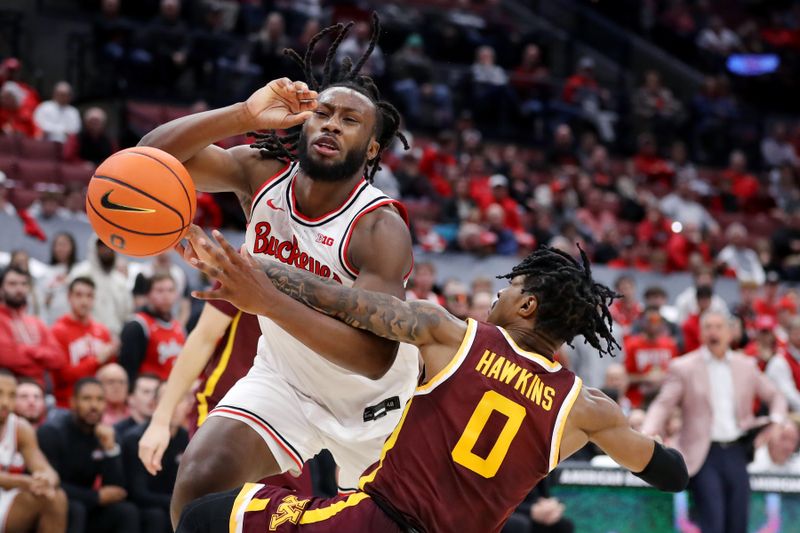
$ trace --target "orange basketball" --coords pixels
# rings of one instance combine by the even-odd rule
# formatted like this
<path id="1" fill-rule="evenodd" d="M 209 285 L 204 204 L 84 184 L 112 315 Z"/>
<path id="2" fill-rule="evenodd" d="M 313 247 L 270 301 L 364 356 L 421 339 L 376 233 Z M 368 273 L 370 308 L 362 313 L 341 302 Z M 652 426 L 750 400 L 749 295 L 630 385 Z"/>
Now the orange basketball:
<path id="1" fill-rule="evenodd" d="M 93 228 L 101 240 L 116 251 L 131 256 L 152 256 L 168 250 L 182 239 L 194 217 L 196 206 L 196 196 L 193 181 L 184 166 L 173 156 L 159 149 L 148 147 L 134 147 L 117 152 L 105 160 L 97 169 L 89 184 L 86 202 L 87 215 Z"/>

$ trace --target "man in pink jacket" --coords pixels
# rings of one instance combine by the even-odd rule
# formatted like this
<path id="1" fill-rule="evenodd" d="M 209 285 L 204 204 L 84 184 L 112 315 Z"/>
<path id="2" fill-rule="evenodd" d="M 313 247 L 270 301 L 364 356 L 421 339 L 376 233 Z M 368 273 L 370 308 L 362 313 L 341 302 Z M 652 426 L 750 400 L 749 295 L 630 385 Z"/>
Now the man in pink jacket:
<path id="1" fill-rule="evenodd" d="M 755 359 L 730 350 L 731 331 L 729 316 L 715 311 L 708 311 L 700 319 L 702 347 L 670 362 L 667 375 L 659 394 L 649 408 L 642 430 L 644 434 L 664 435 L 665 423 L 676 408 L 681 411 L 683 424 L 675 446 L 684 456 L 691 479 L 689 487 L 697 507 L 699 525 L 704 533 L 746 533 L 750 490 L 747 470 L 748 446 L 744 441 L 747 433 L 756 428 L 783 421 L 787 410 L 786 401 L 769 380 L 758 368 Z M 770 417 L 757 418 L 752 414 L 756 396 L 769 406 Z"/>
<path id="2" fill-rule="evenodd" d="M 0 367 L 5 368 L 17 375 L 32 378 L 43 384 L 45 371 L 57 369 L 65 361 L 62 349 L 51 332 L 41 320 L 34 316 L 26 313 L 25 308 L 31 287 L 30 273 L 13 266 L 5 269 L 0 275 L 0 296 L 3 300 L 0 304 Z"/>

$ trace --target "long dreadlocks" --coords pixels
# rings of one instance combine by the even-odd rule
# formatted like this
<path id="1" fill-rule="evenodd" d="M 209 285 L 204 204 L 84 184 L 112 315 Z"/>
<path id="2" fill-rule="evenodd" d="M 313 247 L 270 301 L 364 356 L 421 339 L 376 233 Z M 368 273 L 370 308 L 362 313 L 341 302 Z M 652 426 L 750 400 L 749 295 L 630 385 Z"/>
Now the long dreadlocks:
<path id="1" fill-rule="evenodd" d="M 293 49 L 284 49 L 284 54 L 293 60 L 302 70 L 309 88 L 319 92 L 332 87 L 345 87 L 356 91 L 370 99 L 376 107 L 376 121 L 377 141 L 380 147 L 378 155 L 367 163 L 366 178 L 371 182 L 375 174 L 380 168 L 380 162 L 383 151 L 388 147 L 395 136 L 401 140 L 405 149 L 409 149 L 408 141 L 399 129 L 401 120 L 398 110 L 388 102 L 381 99 L 379 90 L 372 79 L 367 76 L 360 75 L 360 71 L 371 55 L 376 45 L 380 31 L 380 23 L 377 13 L 372 12 L 372 31 L 368 47 L 362 56 L 353 64 L 352 59 L 346 56 L 337 72 L 333 73 L 334 60 L 338 48 L 353 26 L 353 22 L 327 27 L 314 36 L 310 41 L 303 57 Z M 261 133 L 254 133 L 256 140 L 250 147 L 260 150 L 262 158 L 277 159 L 287 162 L 295 160 L 297 147 L 300 139 L 302 126 L 297 126 L 284 135 L 279 135 L 275 132 Z M 323 65 L 323 77 L 321 81 L 317 80 L 312 70 L 312 56 L 317 43 L 329 34 L 336 34 Z"/>
<path id="2" fill-rule="evenodd" d="M 555 248 L 543 247 L 533 252 L 507 274 L 497 279 L 511 279 L 517 276 L 525 276 L 523 291 L 534 294 L 539 302 L 536 317 L 536 327 L 549 336 L 564 340 L 569 346 L 575 336 L 582 335 L 587 343 L 599 351 L 601 357 L 605 354 L 613 355 L 614 348 L 621 348 L 611 333 L 612 318 L 608 307 L 618 295 L 605 285 L 593 281 L 588 257 L 580 247 L 582 265 L 571 256 Z M 600 337 L 606 341 L 606 347 L 601 346 Z"/>

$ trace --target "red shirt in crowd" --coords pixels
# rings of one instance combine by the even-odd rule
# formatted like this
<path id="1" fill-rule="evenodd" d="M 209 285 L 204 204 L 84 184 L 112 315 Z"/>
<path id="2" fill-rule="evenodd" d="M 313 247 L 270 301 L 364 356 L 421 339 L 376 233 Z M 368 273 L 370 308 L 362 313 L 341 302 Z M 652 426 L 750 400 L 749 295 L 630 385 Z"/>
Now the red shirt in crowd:
<path id="1" fill-rule="evenodd" d="M 426 176 L 438 194 L 443 197 L 448 198 L 452 195 L 452 188 L 446 177 L 446 167 L 453 167 L 457 166 L 457 162 L 454 156 L 439 151 L 433 147 L 428 147 L 424 151 L 419 164 L 419 169 L 420 173 Z"/>
<path id="2" fill-rule="evenodd" d="M 756 358 L 759 368 L 764 372 L 768 361 L 761 358 L 760 355 L 759 344 L 754 340 L 748 343 L 743 349 L 743 353 L 752 357 Z M 772 353 L 773 356 L 781 353 L 781 351 L 785 349 L 786 343 L 777 339 L 776 339 Z"/>
<path id="3" fill-rule="evenodd" d="M 9 370 L 17 375 L 32 378 L 43 384 L 45 371 L 57 369 L 64 363 L 64 357 L 61 348 L 52 333 L 40 319 L 32 315 L 26 313 L 24 309 L 16 310 L 0 304 L 0 366 Z"/>
<path id="4" fill-rule="evenodd" d="M 627 329 L 630 326 L 643 314 L 643 307 L 637 302 L 630 303 L 623 299 L 616 299 L 609 308 L 613 320 L 622 326 Z"/>
<path id="5" fill-rule="evenodd" d="M 62 367 L 53 373 L 54 396 L 59 407 L 69 408 L 74 384 L 81 378 L 93 376 L 101 365 L 96 356 L 98 352 L 111 342 L 110 332 L 104 325 L 89 318 L 86 322 L 80 321 L 68 313 L 56 321 L 52 327 L 52 332 L 62 348 L 64 356 L 64 363 Z"/>
<path id="6" fill-rule="evenodd" d="M 657 221 L 653 221 L 646 219 L 638 224 L 636 230 L 636 236 L 639 242 L 647 244 L 651 246 L 664 246 L 668 241 L 672 234 L 671 221 L 664 216 Z"/>
<path id="7" fill-rule="evenodd" d="M 743 207 L 747 205 L 759 196 L 760 182 L 751 174 L 739 172 L 729 169 L 722 172 L 722 179 L 730 182 L 731 186 L 731 192 L 739 201 L 739 205 Z"/>
<path id="8" fill-rule="evenodd" d="M 711 252 L 708 244 L 704 242 L 696 243 L 691 242 L 686 236 L 681 233 L 673 233 L 668 241 L 666 246 L 667 256 L 667 267 L 669 271 L 686 271 L 688 268 L 691 254 L 699 253 L 706 264 L 710 263 L 712 259 Z"/>
<path id="9" fill-rule="evenodd" d="M 625 365 L 629 374 L 648 374 L 655 366 L 666 372 L 669 361 L 678 355 L 677 343 L 670 336 L 661 336 L 653 340 L 644 335 L 634 335 L 625 340 Z M 631 403 L 632 407 L 637 408 L 642 406 L 644 395 L 639 384 L 632 384 L 626 393 Z"/>
<path id="10" fill-rule="evenodd" d="M 41 131 L 34 122 L 32 113 L 23 108 L 19 108 L 15 111 L 0 108 L 0 130 L 3 133 L 18 133 L 30 138 L 37 138 L 41 135 Z"/>
<path id="11" fill-rule="evenodd" d="M 674 173 L 673 167 L 665 160 L 654 154 L 637 153 L 633 158 L 633 162 L 635 171 L 638 175 L 643 176 L 649 181 L 653 183 L 658 183 L 667 188 L 671 186 Z"/>
<path id="12" fill-rule="evenodd" d="M 682 325 L 684 345 L 684 354 L 697 349 L 701 346 L 700 335 L 700 314 L 691 314 Z"/>
<path id="13" fill-rule="evenodd" d="M 562 99 L 567 103 L 574 104 L 578 103 L 576 99 L 577 94 L 582 90 L 586 90 L 597 91 L 599 88 L 597 81 L 593 78 L 582 74 L 574 74 L 567 79 L 562 94 Z"/>

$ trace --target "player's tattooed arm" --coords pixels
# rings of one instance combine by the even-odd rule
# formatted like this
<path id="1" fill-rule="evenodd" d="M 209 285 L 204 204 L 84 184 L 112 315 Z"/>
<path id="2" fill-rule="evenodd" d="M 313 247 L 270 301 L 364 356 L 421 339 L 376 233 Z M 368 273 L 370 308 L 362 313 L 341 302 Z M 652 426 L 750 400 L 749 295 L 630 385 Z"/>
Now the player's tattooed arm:
<path id="1" fill-rule="evenodd" d="M 221 246 L 214 246 L 202 231 L 193 227 L 188 237 L 199 257 L 184 252 L 184 257 L 210 278 L 219 281 L 220 286 L 212 290 L 193 292 L 194 296 L 201 299 L 224 299 L 246 312 L 269 317 L 281 312 L 280 298 L 287 296 L 318 311 L 338 319 L 349 325 L 388 339 L 417 345 L 442 344 L 459 344 L 466 329 L 466 323 L 449 314 L 444 308 L 429 302 L 419 301 L 405 302 L 391 295 L 355 288 L 348 288 L 300 269 L 273 262 L 265 266 L 258 264 L 249 256 L 242 256 L 215 230 L 214 237 Z"/>
<path id="2" fill-rule="evenodd" d="M 435 343 L 447 327 L 462 329 L 463 323 L 448 313 L 444 308 L 426 301 L 412 301 L 406 302 L 388 294 L 347 287 L 302 270 L 277 263 L 272 263 L 261 267 L 279 291 L 319 311 L 339 319 L 351 326 L 369 331 L 378 336 L 397 341 L 418 345 Z"/>

